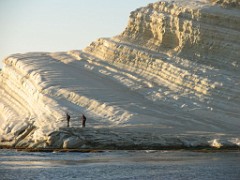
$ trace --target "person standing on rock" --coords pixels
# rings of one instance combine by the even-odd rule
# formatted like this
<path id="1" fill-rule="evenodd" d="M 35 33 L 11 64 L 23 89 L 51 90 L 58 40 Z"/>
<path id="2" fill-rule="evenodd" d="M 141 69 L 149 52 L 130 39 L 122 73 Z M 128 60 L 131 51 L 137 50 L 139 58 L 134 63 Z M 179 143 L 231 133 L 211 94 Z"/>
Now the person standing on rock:
<path id="1" fill-rule="evenodd" d="M 69 126 L 70 124 L 70 118 L 71 118 L 69 114 L 67 113 L 66 112 L 67 123 L 67 127 L 71 127 Z"/>
<path id="2" fill-rule="evenodd" d="M 85 127 L 86 119 L 85 115 L 83 113 L 81 118 L 82 124 L 83 129 Z"/>

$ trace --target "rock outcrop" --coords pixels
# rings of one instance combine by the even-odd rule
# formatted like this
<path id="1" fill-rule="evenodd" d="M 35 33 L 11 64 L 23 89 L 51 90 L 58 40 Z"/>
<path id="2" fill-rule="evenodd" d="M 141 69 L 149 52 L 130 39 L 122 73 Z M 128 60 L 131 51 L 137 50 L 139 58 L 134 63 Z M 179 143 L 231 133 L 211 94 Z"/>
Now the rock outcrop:
<path id="1" fill-rule="evenodd" d="M 164 0 L 136 10 L 131 13 L 128 25 L 120 35 L 112 38 L 100 38 L 81 51 L 75 50 L 67 52 L 14 54 L 4 60 L 4 67 L 0 75 L 0 135 L 0 146 L 42 148 L 90 148 L 141 149 L 171 147 L 240 147 L 240 141 L 240 50 L 240 6 L 239 1 L 222 0 L 211 0 L 188 1 L 184 0 L 174 1 Z M 87 125 L 85 129 L 80 128 L 80 117 L 83 112 L 87 117 Z M 70 128 L 67 128 L 66 113 L 71 114 Z"/>

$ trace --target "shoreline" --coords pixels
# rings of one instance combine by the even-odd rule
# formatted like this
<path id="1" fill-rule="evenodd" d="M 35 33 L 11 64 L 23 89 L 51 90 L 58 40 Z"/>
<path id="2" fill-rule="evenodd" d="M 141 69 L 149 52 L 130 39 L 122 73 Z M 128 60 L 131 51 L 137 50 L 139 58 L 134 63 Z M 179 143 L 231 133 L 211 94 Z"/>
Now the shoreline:
<path id="1" fill-rule="evenodd" d="M 226 147 L 216 148 L 204 146 L 194 147 L 182 147 L 178 146 L 174 147 L 169 147 L 149 148 L 108 148 L 102 149 L 98 148 L 94 149 L 72 148 L 67 149 L 61 148 L 33 148 L 13 147 L 0 146 L 0 149 L 15 150 L 21 152 L 21 151 L 28 152 L 46 152 L 46 153 L 50 152 L 54 153 L 55 152 L 68 152 L 87 153 L 99 153 L 109 151 L 154 151 L 152 152 L 159 151 L 187 151 L 205 153 L 225 152 L 240 152 L 240 147 Z"/>

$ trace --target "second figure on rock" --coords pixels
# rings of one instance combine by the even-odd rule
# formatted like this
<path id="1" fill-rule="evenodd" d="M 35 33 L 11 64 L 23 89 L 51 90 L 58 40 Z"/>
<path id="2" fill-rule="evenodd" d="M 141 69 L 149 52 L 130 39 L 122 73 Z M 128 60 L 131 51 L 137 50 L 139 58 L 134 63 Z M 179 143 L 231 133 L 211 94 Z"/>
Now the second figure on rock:
<path id="1" fill-rule="evenodd" d="M 82 124 L 83 129 L 85 127 L 86 119 L 85 115 L 83 113 L 81 118 Z"/>
<path id="2" fill-rule="evenodd" d="M 69 114 L 67 113 L 66 112 L 67 125 L 67 127 L 70 127 L 70 118 L 71 118 Z"/>

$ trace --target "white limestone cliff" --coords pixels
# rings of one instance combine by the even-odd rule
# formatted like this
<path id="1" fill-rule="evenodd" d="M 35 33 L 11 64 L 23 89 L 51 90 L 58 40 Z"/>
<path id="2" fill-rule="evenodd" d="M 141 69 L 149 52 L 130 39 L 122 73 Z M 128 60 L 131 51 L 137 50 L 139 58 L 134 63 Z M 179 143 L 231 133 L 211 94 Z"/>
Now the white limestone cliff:
<path id="1" fill-rule="evenodd" d="M 240 66 L 240 6 L 239 1 L 222 0 L 176 1 L 164 0 L 136 10 L 131 13 L 128 25 L 121 35 L 111 38 L 101 38 L 91 44 L 83 50 L 75 50 L 67 52 L 49 53 L 45 52 L 39 53 L 14 54 L 5 59 L 3 69 L 0 73 L 0 146 L 43 148 L 133 148 L 140 149 L 170 147 L 240 147 L 240 141 Z M 80 117 L 83 112 L 87 117 L 87 125 L 85 129 L 80 128 Z M 70 128 L 66 127 L 66 111 L 71 115 Z"/>

